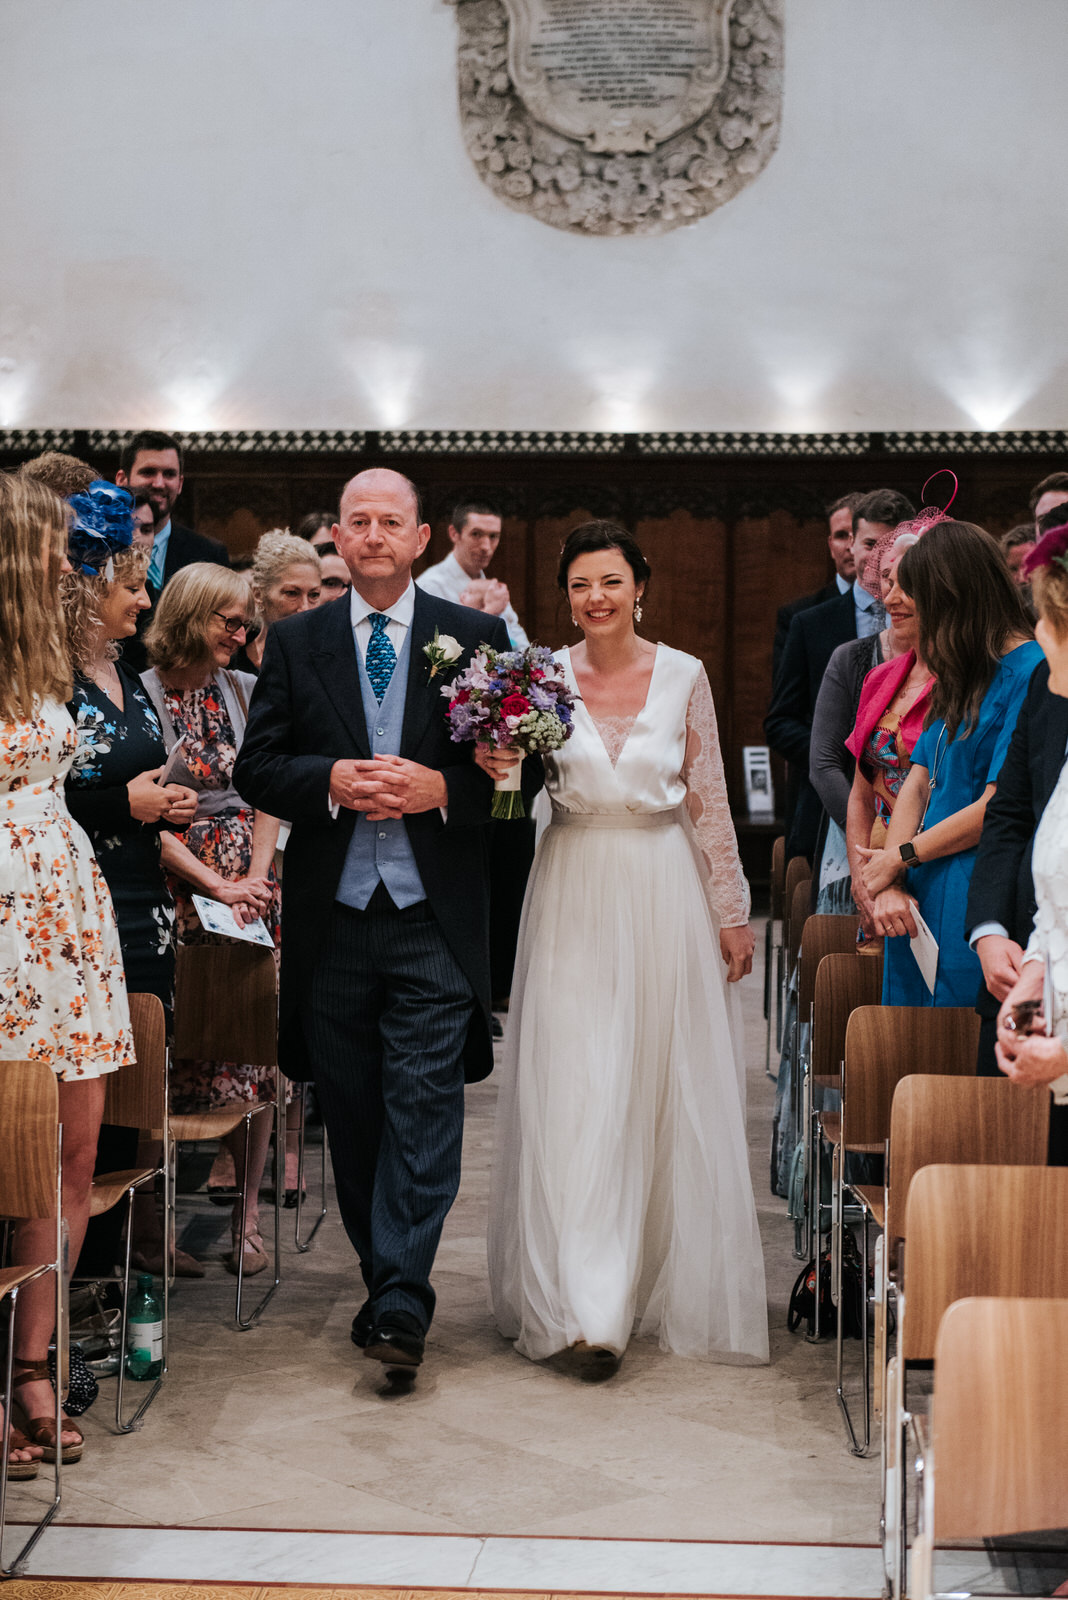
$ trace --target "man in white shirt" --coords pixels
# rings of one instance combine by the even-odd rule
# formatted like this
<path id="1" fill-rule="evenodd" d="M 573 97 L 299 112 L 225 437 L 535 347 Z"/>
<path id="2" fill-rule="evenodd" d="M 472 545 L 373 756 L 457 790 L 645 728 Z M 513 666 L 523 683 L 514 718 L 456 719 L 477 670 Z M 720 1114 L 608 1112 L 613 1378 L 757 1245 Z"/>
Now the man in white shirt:
<path id="1" fill-rule="evenodd" d="M 476 608 L 503 617 L 513 648 L 525 648 L 530 642 L 511 603 L 507 586 L 494 580 L 487 580 L 485 569 L 493 558 L 501 537 L 502 520 L 498 511 L 487 502 L 471 500 L 460 503 L 453 511 L 448 531 L 453 549 L 444 560 L 430 567 L 415 579 L 416 585 L 429 593 L 465 605 L 463 596 L 473 583 L 486 579 L 486 588 L 480 596 L 481 602 Z"/>

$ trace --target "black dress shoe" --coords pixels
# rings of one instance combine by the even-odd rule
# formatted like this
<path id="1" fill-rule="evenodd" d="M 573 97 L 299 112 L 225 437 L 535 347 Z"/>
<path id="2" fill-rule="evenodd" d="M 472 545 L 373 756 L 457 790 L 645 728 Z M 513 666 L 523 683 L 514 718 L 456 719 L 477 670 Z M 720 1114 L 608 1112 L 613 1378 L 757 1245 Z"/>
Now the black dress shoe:
<path id="1" fill-rule="evenodd" d="M 504 1029 L 500 1019 L 495 1015 L 491 1015 L 491 1032 L 493 1040 L 502 1040 L 504 1037 Z"/>
<path id="2" fill-rule="evenodd" d="M 416 1367 L 422 1363 L 425 1345 L 425 1331 L 415 1316 L 402 1310 L 382 1312 L 377 1318 L 366 1339 L 365 1355 L 388 1366 Z"/>
<path id="3" fill-rule="evenodd" d="M 365 1348 L 374 1323 L 374 1312 L 369 1300 L 361 1308 L 354 1318 L 351 1327 L 351 1340 L 359 1348 Z"/>

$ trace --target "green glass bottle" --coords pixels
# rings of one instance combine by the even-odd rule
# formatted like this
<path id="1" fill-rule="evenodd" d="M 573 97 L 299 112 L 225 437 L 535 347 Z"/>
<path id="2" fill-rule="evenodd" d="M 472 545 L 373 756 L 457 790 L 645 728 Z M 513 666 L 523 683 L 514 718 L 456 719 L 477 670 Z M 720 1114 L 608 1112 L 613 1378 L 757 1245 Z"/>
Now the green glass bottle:
<path id="1" fill-rule="evenodd" d="M 127 1320 L 127 1338 L 126 1371 L 130 1378 L 140 1381 L 150 1381 L 161 1375 L 163 1363 L 163 1311 L 161 1299 L 154 1291 L 152 1274 L 140 1273 L 137 1279 L 137 1291 L 132 1298 Z"/>

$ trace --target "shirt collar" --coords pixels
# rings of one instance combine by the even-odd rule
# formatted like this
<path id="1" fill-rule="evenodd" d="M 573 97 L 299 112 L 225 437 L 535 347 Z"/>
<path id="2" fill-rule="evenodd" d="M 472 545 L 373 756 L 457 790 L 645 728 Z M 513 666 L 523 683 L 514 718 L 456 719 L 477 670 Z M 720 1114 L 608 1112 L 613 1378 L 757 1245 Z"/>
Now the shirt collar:
<path id="1" fill-rule="evenodd" d="M 843 578 L 840 574 L 836 573 L 835 579 L 840 595 L 849 592 L 851 585 L 850 581 Z"/>
<path id="2" fill-rule="evenodd" d="M 853 597 L 856 608 L 865 611 L 870 610 L 875 604 L 875 598 L 858 583 L 853 583 Z"/>
<path id="3" fill-rule="evenodd" d="M 154 535 L 148 572 L 149 578 L 158 588 L 162 583 L 165 560 L 171 529 L 171 519 L 169 518 Z"/>
<path id="4" fill-rule="evenodd" d="M 407 628 L 412 625 L 415 602 L 415 586 L 411 579 L 406 589 L 396 602 L 385 610 L 384 614 L 397 623 Z M 350 619 L 354 628 L 361 622 L 367 619 L 378 610 L 361 596 L 354 584 L 350 592 Z"/>
<path id="5" fill-rule="evenodd" d="M 462 581 L 462 587 L 466 588 L 469 584 L 477 580 L 471 578 L 456 557 L 455 550 L 452 550 L 445 559 L 446 564 L 450 564 L 454 570 L 453 579 Z M 484 571 L 480 571 L 479 579 L 486 577 Z"/>

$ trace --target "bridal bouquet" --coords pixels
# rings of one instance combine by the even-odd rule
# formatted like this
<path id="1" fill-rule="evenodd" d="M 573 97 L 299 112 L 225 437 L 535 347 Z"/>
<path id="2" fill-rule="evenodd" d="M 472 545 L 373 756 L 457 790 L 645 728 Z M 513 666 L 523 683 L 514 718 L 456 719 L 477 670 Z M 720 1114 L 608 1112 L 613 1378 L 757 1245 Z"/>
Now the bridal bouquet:
<path id="1" fill-rule="evenodd" d="M 448 718 L 452 742 L 472 741 L 518 751 L 523 755 L 559 750 L 573 733 L 572 716 L 574 697 L 550 649 L 533 644 L 522 650 L 498 651 L 482 645 L 467 668 L 441 691 L 449 699 Z M 500 819 L 521 818 L 526 814 L 521 794 L 521 762 L 517 762 L 506 779 L 497 780 L 491 816 Z"/>

